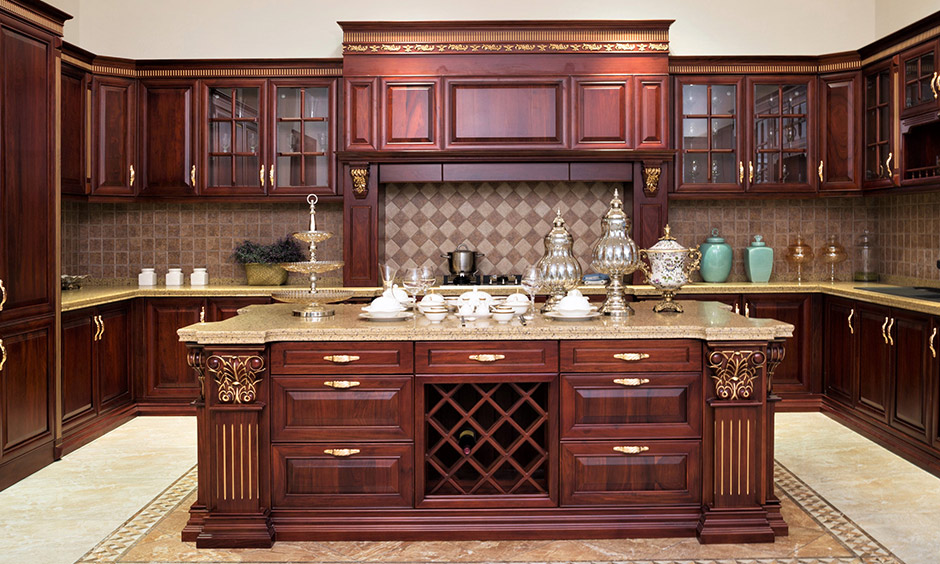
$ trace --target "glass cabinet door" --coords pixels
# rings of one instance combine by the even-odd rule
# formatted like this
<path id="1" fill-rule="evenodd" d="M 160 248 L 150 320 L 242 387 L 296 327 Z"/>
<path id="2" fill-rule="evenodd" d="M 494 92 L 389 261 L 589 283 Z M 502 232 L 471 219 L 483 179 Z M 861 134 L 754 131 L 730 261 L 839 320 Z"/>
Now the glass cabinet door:
<path id="1" fill-rule="evenodd" d="M 774 187 L 775 190 L 813 190 L 809 169 L 810 155 L 810 138 L 811 84 L 809 80 L 794 83 L 767 82 L 752 82 L 750 87 L 751 101 L 751 141 L 747 175 L 750 186 L 757 189 Z"/>
<path id="2" fill-rule="evenodd" d="M 865 76 L 865 111 L 864 115 L 865 137 L 865 185 L 891 184 L 894 157 L 891 138 L 892 123 L 891 110 L 891 73 L 889 65 Z"/>
<path id="3" fill-rule="evenodd" d="M 678 192 L 739 192 L 744 189 L 740 173 L 743 163 L 739 157 L 738 105 L 739 87 L 737 80 L 729 82 L 691 78 L 679 81 L 678 93 L 680 154 Z"/>
<path id="4" fill-rule="evenodd" d="M 272 194 L 331 193 L 333 152 L 333 93 L 332 82 L 307 84 L 278 83 L 273 86 L 272 93 L 274 103 L 273 144 L 273 172 L 269 179 Z"/>
<path id="5" fill-rule="evenodd" d="M 224 194 L 264 194 L 265 188 L 262 155 L 262 140 L 263 90 L 262 85 L 234 85 L 211 85 L 207 87 L 206 110 L 207 123 L 206 138 L 207 156 L 206 171 L 207 193 Z"/>
<path id="6" fill-rule="evenodd" d="M 901 56 L 901 81 L 902 111 L 916 108 L 923 105 L 931 105 L 936 106 L 939 94 L 936 82 L 937 74 L 936 59 L 937 55 L 935 42 L 926 47 L 919 48 Z"/>

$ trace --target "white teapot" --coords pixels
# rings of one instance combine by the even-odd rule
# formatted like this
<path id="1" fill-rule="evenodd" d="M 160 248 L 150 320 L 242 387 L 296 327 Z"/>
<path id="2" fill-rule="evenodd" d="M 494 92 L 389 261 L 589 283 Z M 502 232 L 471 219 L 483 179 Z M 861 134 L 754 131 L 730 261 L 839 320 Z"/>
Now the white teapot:
<path id="1" fill-rule="evenodd" d="M 691 274 L 700 267 L 701 253 L 698 247 L 692 248 L 682 247 L 670 234 L 670 228 L 667 224 L 664 229 L 664 235 L 653 247 L 639 251 L 640 257 L 645 256 L 649 262 L 649 268 L 642 260 L 638 266 L 645 274 L 649 283 L 662 292 L 663 300 L 653 308 L 655 312 L 674 312 L 679 313 L 683 311 L 681 306 L 672 299 L 680 288 L 689 282 Z"/>

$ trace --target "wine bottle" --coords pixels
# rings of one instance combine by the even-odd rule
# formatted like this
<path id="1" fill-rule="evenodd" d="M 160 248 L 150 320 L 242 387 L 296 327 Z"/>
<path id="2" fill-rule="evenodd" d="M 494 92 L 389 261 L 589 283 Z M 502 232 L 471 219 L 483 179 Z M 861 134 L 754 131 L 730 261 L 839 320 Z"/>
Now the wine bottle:
<path id="1" fill-rule="evenodd" d="M 465 455 L 469 455 L 472 448 L 477 443 L 477 437 L 475 431 L 466 427 L 458 433 L 458 445 L 462 448 Z"/>

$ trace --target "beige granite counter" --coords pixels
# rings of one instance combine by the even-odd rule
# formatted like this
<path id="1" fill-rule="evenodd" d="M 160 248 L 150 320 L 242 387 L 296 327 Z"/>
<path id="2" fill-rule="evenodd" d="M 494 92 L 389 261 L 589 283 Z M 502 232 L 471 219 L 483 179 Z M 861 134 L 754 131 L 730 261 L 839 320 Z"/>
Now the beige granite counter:
<path id="1" fill-rule="evenodd" d="M 517 317 L 507 324 L 500 324 L 488 318 L 462 323 L 454 314 L 434 325 L 420 313 L 405 321 L 370 321 L 359 318 L 362 305 L 346 304 L 336 306 L 336 316 L 316 321 L 308 321 L 292 315 L 293 306 L 289 304 L 255 305 L 243 309 L 238 316 L 221 322 L 194 324 L 177 330 L 181 341 L 203 344 L 259 344 L 281 341 L 367 340 L 372 341 L 481 340 L 608 339 L 655 339 L 688 338 L 716 341 L 749 340 L 768 340 L 792 336 L 793 326 L 776 320 L 748 318 L 731 312 L 726 305 L 715 302 L 688 302 L 683 305 L 685 312 L 681 314 L 659 314 L 652 311 L 655 301 L 633 303 L 636 314 L 619 321 L 603 316 L 587 321 L 554 321 L 540 315 L 523 325 Z"/>

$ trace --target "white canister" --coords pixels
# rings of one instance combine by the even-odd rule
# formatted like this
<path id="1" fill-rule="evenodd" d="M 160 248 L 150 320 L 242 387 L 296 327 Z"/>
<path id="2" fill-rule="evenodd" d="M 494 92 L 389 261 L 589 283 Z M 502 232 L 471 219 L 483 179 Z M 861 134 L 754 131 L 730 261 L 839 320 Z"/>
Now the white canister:
<path id="1" fill-rule="evenodd" d="M 181 268 L 170 268 L 168 272 L 165 277 L 166 286 L 182 286 L 183 282 L 183 274 Z"/>
<path id="2" fill-rule="evenodd" d="M 157 276 L 154 268 L 142 268 L 138 276 L 138 282 L 139 286 L 155 286 L 157 283 Z"/>
<path id="3" fill-rule="evenodd" d="M 204 286 L 208 285 L 208 276 L 206 268 L 194 268 L 190 276 L 190 286 Z"/>

